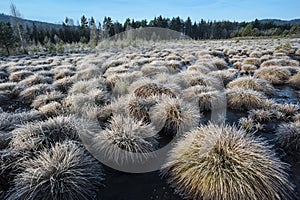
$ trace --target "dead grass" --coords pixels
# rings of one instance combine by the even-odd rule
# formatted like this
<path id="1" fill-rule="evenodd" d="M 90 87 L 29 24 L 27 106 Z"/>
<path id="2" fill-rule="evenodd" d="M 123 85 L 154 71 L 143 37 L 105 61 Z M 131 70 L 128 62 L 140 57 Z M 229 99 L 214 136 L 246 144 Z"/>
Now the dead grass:
<path id="1" fill-rule="evenodd" d="M 250 110 L 254 109 L 263 108 L 266 97 L 263 93 L 250 89 L 240 88 L 234 88 L 230 89 L 227 89 L 226 92 L 227 99 L 228 105 L 230 108 L 240 110 Z"/>
<path id="2" fill-rule="evenodd" d="M 161 101 L 157 103 L 151 111 L 150 114 L 151 119 L 156 128 L 163 129 L 165 129 L 165 134 L 174 135 L 183 133 L 192 129 L 193 128 L 198 126 L 201 117 L 200 112 L 196 105 L 184 101 L 178 98 L 171 98 L 165 95 Z"/>
<path id="3" fill-rule="evenodd" d="M 259 78 L 262 79 L 266 80 L 275 85 L 278 85 L 286 83 L 289 79 L 291 74 L 288 70 L 278 67 L 269 67 L 267 68 L 262 68 L 256 71 L 254 75 L 254 76 Z"/>
<path id="4" fill-rule="evenodd" d="M 245 131 L 226 125 L 207 124 L 186 134 L 174 147 L 171 151 L 167 161 L 162 170 L 163 174 L 168 174 L 169 183 L 181 194 L 186 198 L 197 199 L 218 199 L 222 200 L 233 199 L 268 199 L 272 200 L 283 199 L 289 199 L 291 200 L 295 198 L 293 185 L 290 182 L 287 171 L 288 165 L 280 161 L 267 143 L 249 135 Z"/>
<path id="5" fill-rule="evenodd" d="M 245 76 L 247 77 L 241 77 L 234 80 L 230 82 L 227 86 L 227 88 L 239 88 L 252 89 L 258 91 L 263 92 L 267 95 L 272 96 L 276 94 L 275 88 L 267 81 L 262 79 L 255 78 L 250 76 Z"/>
<path id="6" fill-rule="evenodd" d="M 14 188 L 11 189 L 8 199 L 43 199 L 47 200 L 58 199 L 62 200 L 77 199 L 94 199 L 103 179 L 103 176 L 100 164 L 81 147 L 73 142 L 65 142 L 63 143 L 58 143 L 52 146 L 49 150 L 45 149 L 40 152 L 37 156 L 27 159 L 20 164 L 23 171 L 19 174 L 18 174 L 14 180 Z"/>
<path id="7" fill-rule="evenodd" d="M 300 151 L 300 122 L 292 122 L 288 123 L 284 123 L 279 126 L 276 131 L 277 140 L 281 147 L 283 148 L 290 153 L 294 154 L 295 153 L 297 152 L 298 154 Z"/>

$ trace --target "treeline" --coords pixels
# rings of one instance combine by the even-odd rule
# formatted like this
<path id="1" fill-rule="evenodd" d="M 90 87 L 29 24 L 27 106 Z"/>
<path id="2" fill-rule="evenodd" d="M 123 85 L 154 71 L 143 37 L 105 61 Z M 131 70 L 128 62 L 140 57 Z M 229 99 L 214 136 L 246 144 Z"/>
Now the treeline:
<path id="1" fill-rule="evenodd" d="M 92 47 L 94 47 L 98 44 L 99 40 L 110 37 L 130 29 L 136 29 L 142 27 L 155 27 L 166 28 L 180 32 L 196 40 L 205 39 L 225 39 L 235 37 L 245 37 L 249 36 L 253 37 L 266 36 L 284 36 L 282 37 L 298 34 L 300 34 L 300 26 L 289 24 L 278 25 L 271 22 L 265 22 L 263 23 L 256 19 L 255 21 L 251 22 L 210 21 L 201 20 L 193 23 L 189 16 L 186 20 L 179 17 L 167 18 L 160 16 L 149 21 L 145 20 L 138 21 L 127 18 L 123 24 L 117 21 L 115 21 L 110 17 L 105 17 L 102 23 L 97 23 L 93 17 L 89 18 L 82 16 L 78 25 L 74 25 L 74 20 L 67 17 L 62 24 L 61 28 L 44 29 L 37 26 L 33 23 L 31 27 L 19 25 L 19 28 L 22 32 L 23 37 L 28 45 L 46 45 L 48 49 L 54 48 L 55 46 L 69 43 L 79 43 L 88 44 Z M 0 23 L 0 38 L 5 38 L 4 42 L 0 39 L 1 44 L 1 48 L 5 49 L 9 55 L 9 49 L 18 44 L 17 32 L 14 35 L 8 34 L 9 30 L 7 29 L 12 29 L 12 25 L 8 23 Z"/>

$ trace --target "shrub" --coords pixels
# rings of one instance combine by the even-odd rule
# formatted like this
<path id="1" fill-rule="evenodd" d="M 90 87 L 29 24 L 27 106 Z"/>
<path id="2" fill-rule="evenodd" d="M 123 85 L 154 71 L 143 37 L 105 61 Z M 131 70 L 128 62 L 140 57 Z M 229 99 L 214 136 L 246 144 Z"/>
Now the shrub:
<path id="1" fill-rule="evenodd" d="M 280 125 L 279 126 L 276 131 L 277 140 L 281 147 L 288 151 L 290 153 L 300 152 L 300 122 L 291 122 L 289 123 L 284 123 Z"/>
<path id="2" fill-rule="evenodd" d="M 68 140 L 78 140 L 78 131 L 80 126 L 80 122 L 74 117 L 70 116 L 66 117 L 59 116 L 55 118 L 50 118 L 46 121 L 41 121 L 33 123 L 28 123 L 20 126 L 12 131 L 12 139 L 10 143 L 11 148 L 15 150 L 23 150 L 27 151 L 32 150 L 39 150 L 45 147 L 49 148 L 57 142 L 62 142 Z"/>
<path id="3" fill-rule="evenodd" d="M 268 95 L 274 95 L 276 92 L 274 87 L 265 80 L 251 77 L 249 76 L 245 76 L 247 77 L 241 77 L 234 80 L 227 85 L 228 88 L 241 88 L 252 89 L 254 90 L 263 92 Z"/>
<path id="4" fill-rule="evenodd" d="M 233 199 L 294 199 L 293 185 L 291 184 L 286 171 L 288 166 L 277 158 L 266 142 L 249 135 L 244 131 L 227 125 L 221 125 L 209 124 L 191 131 L 186 134 L 184 138 L 178 141 L 174 148 L 170 152 L 169 157 L 166 163 L 163 167 L 162 172 L 169 175 L 169 182 L 183 195 L 188 198 L 195 199 L 218 199 L 222 200 Z"/>
<path id="5" fill-rule="evenodd" d="M 228 104 L 228 106 L 233 109 L 242 110 L 246 109 L 247 110 L 262 108 L 264 106 L 264 102 L 266 98 L 261 92 L 255 91 L 251 89 L 237 88 L 231 88 L 233 89 L 228 89 L 227 88 L 226 93 Z"/>
<path id="6" fill-rule="evenodd" d="M 277 67 L 270 67 L 266 68 L 262 68 L 256 71 L 254 75 L 254 76 L 259 78 L 262 79 L 266 80 L 275 85 L 282 84 L 284 84 L 290 77 L 291 73 L 286 69 L 281 68 Z"/>
<path id="7" fill-rule="evenodd" d="M 150 114 L 152 121 L 156 128 L 163 128 L 166 134 L 173 135 L 180 134 L 193 128 L 198 126 L 201 117 L 199 109 L 197 109 L 196 105 L 186 102 L 178 98 L 171 98 L 166 96 L 161 98 L 163 99 L 157 103 L 151 111 Z"/>
<path id="8" fill-rule="evenodd" d="M 64 200 L 75 199 L 94 199 L 103 179 L 103 176 L 100 164 L 81 147 L 73 142 L 66 142 L 62 143 L 57 143 L 48 150 L 46 149 L 42 150 L 39 155 L 28 159 L 22 162 L 20 165 L 23 171 L 14 178 L 14 187 L 10 192 L 9 199 L 47 200 L 56 199 Z"/>

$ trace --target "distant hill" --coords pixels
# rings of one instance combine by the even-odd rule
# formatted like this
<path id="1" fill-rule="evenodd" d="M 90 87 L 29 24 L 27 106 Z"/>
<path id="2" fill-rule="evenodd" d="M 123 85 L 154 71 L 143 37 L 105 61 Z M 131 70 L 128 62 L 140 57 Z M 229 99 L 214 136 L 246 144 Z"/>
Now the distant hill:
<path id="1" fill-rule="evenodd" d="M 51 28 L 57 29 L 61 28 L 62 25 L 50 23 L 45 22 L 35 21 L 31 20 L 23 19 L 20 18 L 21 23 L 23 26 L 24 27 L 29 26 L 27 27 L 32 28 L 33 24 L 34 24 L 38 27 L 42 28 L 46 30 L 53 29 Z M 12 23 L 13 21 L 13 17 L 9 15 L 1 14 L 0 15 L 0 22 L 8 22 Z"/>
<path id="2" fill-rule="evenodd" d="M 292 24 L 296 24 L 300 25 L 300 19 L 287 20 L 273 19 L 265 19 L 261 20 L 258 20 L 263 23 L 272 22 L 277 25 Z"/>

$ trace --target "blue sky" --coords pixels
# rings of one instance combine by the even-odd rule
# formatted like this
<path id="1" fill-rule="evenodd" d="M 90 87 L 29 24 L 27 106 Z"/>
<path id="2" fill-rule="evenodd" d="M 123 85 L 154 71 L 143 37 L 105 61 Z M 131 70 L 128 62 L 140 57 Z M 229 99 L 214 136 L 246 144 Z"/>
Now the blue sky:
<path id="1" fill-rule="evenodd" d="M 79 1 L 71 0 L 0 0 L 0 13 L 10 14 L 10 2 L 14 3 L 21 14 L 22 18 L 44 21 L 54 23 L 61 23 L 67 17 L 74 19 L 75 24 L 83 14 L 89 18 L 92 16 L 98 21 L 103 21 L 104 16 L 110 16 L 115 21 L 124 22 L 127 17 L 139 20 L 144 19 L 148 20 L 160 15 L 167 17 L 179 16 L 185 19 L 190 16 L 193 21 L 199 21 L 200 19 L 211 20 L 249 21 L 256 19 L 274 18 L 283 19 L 291 19 L 300 18 L 300 0 L 97 0 L 83 0 Z"/>

